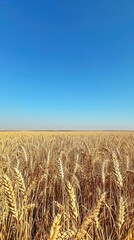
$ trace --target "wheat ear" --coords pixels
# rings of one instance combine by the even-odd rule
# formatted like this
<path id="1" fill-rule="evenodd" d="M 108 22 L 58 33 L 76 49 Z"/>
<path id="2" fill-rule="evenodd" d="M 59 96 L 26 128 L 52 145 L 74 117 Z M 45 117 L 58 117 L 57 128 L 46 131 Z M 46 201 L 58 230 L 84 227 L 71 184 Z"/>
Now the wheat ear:
<path id="1" fill-rule="evenodd" d="M 113 153 L 112 156 L 114 168 L 114 172 L 116 177 L 118 187 L 121 188 L 123 187 L 123 180 L 120 170 L 119 163 L 117 157 L 115 153 Z"/>
<path id="2" fill-rule="evenodd" d="M 18 168 L 15 168 L 14 170 L 17 181 L 17 182 L 19 189 L 23 196 L 24 196 L 26 189 L 23 177 L 21 173 Z"/>
<path id="3" fill-rule="evenodd" d="M 55 216 L 50 230 L 50 238 L 48 239 L 53 240 L 54 240 L 58 239 L 58 235 L 60 230 L 61 225 L 60 227 L 61 215 L 62 214 L 57 214 L 59 215 Z"/>
<path id="4" fill-rule="evenodd" d="M 75 221 L 77 221 L 78 215 L 78 211 L 76 202 L 76 198 L 74 189 L 71 183 L 68 181 L 66 184 L 67 191 L 69 196 L 69 203 L 70 211 L 71 215 Z"/>
<path id="5" fill-rule="evenodd" d="M 81 226 L 76 235 L 76 236 L 75 240 L 79 240 L 84 239 L 85 234 L 86 236 L 87 230 L 92 221 L 98 218 L 98 217 L 103 200 L 104 202 L 105 197 L 105 193 L 103 193 L 100 198 L 96 206 L 92 211 L 85 219 L 81 225 Z"/>
<path id="6" fill-rule="evenodd" d="M 17 212 L 16 203 L 15 196 L 12 184 L 10 178 L 6 175 L 4 175 L 3 178 L 3 184 L 5 193 L 6 199 L 9 209 L 10 212 L 15 219 L 17 219 Z"/>
<path id="7" fill-rule="evenodd" d="M 75 235 L 75 231 L 70 229 L 66 230 L 68 231 L 64 231 L 58 234 L 58 240 L 67 240 L 71 238 Z"/>
<path id="8" fill-rule="evenodd" d="M 120 231 L 123 224 L 125 220 L 125 209 L 124 200 L 122 196 L 121 195 L 119 202 L 119 209 L 118 222 L 117 222 L 119 230 Z"/>
<path id="9" fill-rule="evenodd" d="M 59 177 L 63 182 L 64 178 L 64 171 L 62 161 L 60 157 L 57 159 L 58 173 Z"/>
<path id="10" fill-rule="evenodd" d="M 24 159 L 27 164 L 28 161 L 28 156 L 26 151 L 24 147 L 22 145 L 21 148 L 23 151 L 24 155 Z"/>

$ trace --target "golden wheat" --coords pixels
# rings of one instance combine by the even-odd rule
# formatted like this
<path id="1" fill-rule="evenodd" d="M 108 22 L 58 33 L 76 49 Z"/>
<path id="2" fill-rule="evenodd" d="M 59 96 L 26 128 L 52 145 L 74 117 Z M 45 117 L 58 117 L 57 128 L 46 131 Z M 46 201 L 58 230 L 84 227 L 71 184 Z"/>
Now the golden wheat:
<path id="1" fill-rule="evenodd" d="M 75 240 L 81 239 L 89 240 L 93 239 L 102 240 L 132 240 L 134 237 L 134 224 L 133 220 L 134 212 L 134 161 L 134 133 L 112 132 L 91 132 L 93 133 L 81 132 L 56 133 L 30 132 L 15 133 L 0 133 L 0 235 L 1 240 L 58 240 L 62 239 Z M 17 164 L 17 159 L 19 159 L 19 164 Z"/>
<path id="2" fill-rule="evenodd" d="M 104 201 L 105 197 L 105 193 L 103 193 L 100 198 L 96 206 L 91 212 L 85 219 L 81 225 L 81 226 L 77 233 L 75 240 L 79 240 L 83 239 L 87 232 L 87 230 L 89 226 L 93 221 L 97 219 L 99 214 L 102 203 Z"/>
<path id="3" fill-rule="evenodd" d="M 119 188 L 122 188 L 123 186 L 123 180 L 122 175 L 120 171 L 119 163 L 117 157 L 115 153 L 113 153 L 112 156 L 114 167 L 115 174 L 117 182 L 117 186 L 118 184 Z"/>
<path id="4" fill-rule="evenodd" d="M 76 221 L 77 221 L 78 215 L 77 203 L 75 194 L 74 189 L 70 182 L 68 181 L 66 184 L 67 191 L 69 196 L 69 206 L 71 211 L 70 211 L 72 218 Z"/>
<path id="5" fill-rule="evenodd" d="M 125 220 L 125 207 L 124 200 L 122 196 L 120 196 L 119 205 L 119 210 L 118 221 L 118 225 L 119 231 L 120 231 L 123 224 Z"/>
<path id="6" fill-rule="evenodd" d="M 55 216 L 50 230 L 50 240 L 54 240 L 58 239 L 58 237 L 61 225 L 60 227 L 61 215 L 62 214 L 57 214 L 59 215 Z"/>
<path id="7" fill-rule="evenodd" d="M 18 168 L 14 168 L 15 175 L 17 180 L 17 182 L 19 189 L 23 196 L 24 196 L 26 189 L 23 177 L 21 173 Z"/>
<path id="8" fill-rule="evenodd" d="M 9 210 L 14 218 L 17 219 L 17 212 L 16 203 L 15 196 L 12 184 L 9 177 L 6 175 L 4 175 L 3 178 L 3 184 L 6 198 L 9 209 Z"/>

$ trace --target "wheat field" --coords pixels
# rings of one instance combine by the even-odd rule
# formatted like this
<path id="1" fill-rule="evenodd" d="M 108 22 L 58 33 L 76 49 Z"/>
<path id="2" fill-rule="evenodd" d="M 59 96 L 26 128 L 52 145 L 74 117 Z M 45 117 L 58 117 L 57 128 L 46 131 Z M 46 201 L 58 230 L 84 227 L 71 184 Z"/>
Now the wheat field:
<path id="1" fill-rule="evenodd" d="M 134 132 L 4 132 L 0 134 L 0 240 L 68 240 L 130 240 L 134 239 Z"/>

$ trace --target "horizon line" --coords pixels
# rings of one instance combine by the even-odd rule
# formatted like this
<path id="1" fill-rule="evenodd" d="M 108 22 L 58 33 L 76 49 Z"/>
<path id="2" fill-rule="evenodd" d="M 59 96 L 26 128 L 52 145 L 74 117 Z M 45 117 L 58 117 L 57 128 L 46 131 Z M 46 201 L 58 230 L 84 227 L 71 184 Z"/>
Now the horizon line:
<path id="1" fill-rule="evenodd" d="M 31 129 L 33 130 L 24 129 L 26 130 L 22 129 L 24 130 L 20 129 L 17 130 L 13 129 L 15 130 L 11 129 L 7 130 L 6 129 L 2 130 L 0 128 L 0 132 L 23 132 L 27 131 L 31 132 L 35 131 L 33 132 L 58 132 L 56 131 L 61 132 L 67 132 L 71 131 L 75 132 L 86 131 L 84 132 L 91 131 L 122 131 L 133 132 L 134 130 L 134 129 L 130 130 L 131 129 L 91 129 L 93 130 L 89 129 L 85 129 L 87 130 L 83 129 L 67 129 L 69 130 L 65 129 L 53 129 L 55 130 L 47 129 L 49 130 L 43 129 Z"/>

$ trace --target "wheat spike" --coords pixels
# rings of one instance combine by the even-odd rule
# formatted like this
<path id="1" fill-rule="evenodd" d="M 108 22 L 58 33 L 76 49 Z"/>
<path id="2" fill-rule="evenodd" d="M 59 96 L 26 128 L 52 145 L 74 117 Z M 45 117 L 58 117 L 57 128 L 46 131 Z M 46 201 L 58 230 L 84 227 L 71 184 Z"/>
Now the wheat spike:
<path id="1" fill-rule="evenodd" d="M 76 198 L 75 194 L 74 189 L 71 183 L 68 181 L 66 184 L 67 191 L 69 196 L 69 205 L 71 212 L 70 210 L 71 215 L 75 221 L 77 221 L 78 215 L 78 211 L 76 202 Z"/>
<path id="2" fill-rule="evenodd" d="M 128 171 L 130 167 L 130 161 L 129 156 L 126 156 L 126 165 Z"/>
<path id="3" fill-rule="evenodd" d="M 62 181 L 64 180 L 64 171 L 62 161 L 60 157 L 57 159 L 58 172 L 59 176 Z"/>
<path id="4" fill-rule="evenodd" d="M 67 240 L 74 236 L 75 235 L 75 231 L 70 229 L 66 230 L 68 231 L 64 231 L 58 234 L 58 240 Z"/>
<path id="5" fill-rule="evenodd" d="M 92 211 L 85 219 L 81 225 L 81 226 L 76 235 L 76 236 L 75 240 L 79 240 L 84 239 L 85 234 L 86 236 L 87 230 L 91 222 L 97 218 L 98 218 L 98 217 L 103 200 L 104 202 L 105 197 L 105 193 L 103 193 L 100 198 L 96 206 Z"/>
<path id="6" fill-rule="evenodd" d="M 22 145 L 21 148 L 23 151 L 24 155 L 24 159 L 27 164 L 28 161 L 28 156 L 26 151 L 24 147 Z"/>
<path id="7" fill-rule="evenodd" d="M 17 219 L 17 212 L 16 203 L 15 196 L 12 184 L 9 177 L 6 175 L 4 175 L 3 178 L 3 184 L 5 192 L 6 199 L 8 204 L 9 210 L 14 218 Z"/>
<path id="8" fill-rule="evenodd" d="M 50 240 L 54 240 L 58 239 L 58 235 L 60 230 L 61 225 L 60 227 L 61 215 L 62 214 L 57 214 L 59 215 L 55 216 L 50 230 Z"/>
<path id="9" fill-rule="evenodd" d="M 123 186 L 123 180 L 120 170 L 119 163 L 117 157 L 115 153 L 113 153 L 112 156 L 114 166 L 114 170 L 117 182 L 119 188 L 122 188 Z"/>
<path id="10" fill-rule="evenodd" d="M 108 160 L 105 160 L 102 164 L 101 170 L 101 174 L 103 186 L 105 185 L 105 181 L 106 173 L 105 175 L 106 167 L 106 166 L 108 162 Z"/>
<path id="11" fill-rule="evenodd" d="M 128 234 L 126 238 L 124 239 L 127 240 L 134 240 L 134 229 L 130 229 Z"/>
<path id="12" fill-rule="evenodd" d="M 120 231 L 123 224 L 125 220 L 125 207 L 123 198 L 121 195 L 119 202 L 119 210 L 118 221 L 117 225 L 118 224 L 119 231 Z"/>
<path id="13" fill-rule="evenodd" d="M 19 189 L 23 196 L 24 196 L 26 189 L 23 177 L 21 173 L 18 168 L 15 168 L 14 170 L 18 185 Z"/>

